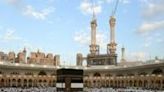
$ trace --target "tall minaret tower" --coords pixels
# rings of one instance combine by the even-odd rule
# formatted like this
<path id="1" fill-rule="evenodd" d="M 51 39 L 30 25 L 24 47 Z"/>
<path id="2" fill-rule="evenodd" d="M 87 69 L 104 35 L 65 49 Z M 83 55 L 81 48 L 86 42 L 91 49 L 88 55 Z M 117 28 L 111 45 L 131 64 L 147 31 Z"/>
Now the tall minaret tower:
<path id="1" fill-rule="evenodd" d="M 96 43 L 96 31 L 97 23 L 94 11 L 93 9 L 93 16 L 91 22 L 91 39 L 90 52 L 91 55 L 95 55 L 99 54 L 99 47 Z"/>
<path id="2" fill-rule="evenodd" d="M 108 50 L 107 51 L 108 54 L 117 54 L 115 53 L 116 51 L 116 47 L 117 45 L 115 41 L 115 30 L 116 18 L 113 16 L 111 16 L 109 21 L 110 27 L 110 42 L 107 47 Z"/>
<path id="3" fill-rule="evenodd" d="M 116 4 L 113 11 L 111 16 L 110 17 L 109 23 L 110 27 L 110 42 L 107 47 L 107 53 L 111 55 L 115 55 L 116 53 L 115 54 L 116 50 L 116 47 L 117 45 L 115 41 L 115 27 L 116 21 L 115 14 L 118 6 L 119 0 L 117 0 L 116 3 Z"/>
<path id="4" fill-rule="evenodd" d="M 121 49 L 121 62 L 125 62 L 126 61 L 125 58 L 125 48 L 123 46 Z"/>
<path id="5" fill-rule="evenodd" d="M 26 56 L 27 52 L 25 46 L 23 51 L 24 57 L 24 63 L 27 63 L 27 57 Z"/>

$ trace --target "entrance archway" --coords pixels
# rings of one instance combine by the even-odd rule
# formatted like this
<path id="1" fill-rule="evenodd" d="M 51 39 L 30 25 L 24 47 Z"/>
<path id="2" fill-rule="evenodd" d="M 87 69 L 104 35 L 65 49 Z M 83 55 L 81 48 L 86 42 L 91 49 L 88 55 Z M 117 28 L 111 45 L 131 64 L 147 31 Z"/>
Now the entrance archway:
<path id="1" fill-rule="evenodd" d="M 21 87 L 21 79 L 18 79 L 17 81 L 18 85 L 16 86 Z"/>
<path id="2" fill-rule="evenodd" d="M 139 87 L 142 87 L 142 81 L 140 79 L 138 85 L 139 83 Z"/>
<path id="3" fill-rule="evenodd" d="M 32 83 L 33 83 L 32 79 L 29 79 L 29 85 L 27 86 L 32 87 L 33 86 Z"/>
<path id="4" fill-rule="evenodd" d="M 4 84 L 4 79 L 1 79 L 1 87 L 2 87 L 6 86 Z"/>
<path id="5" fill-rule="evenodd" d="M 16 79 L 13 79 L 12 82 L 12 87 L 16 87 Z"/>
<path id="6" fill-rule="evenodd" d="M 24 79 L 24 87 L 27 87 L 27 81 L 28 80 Z"/>

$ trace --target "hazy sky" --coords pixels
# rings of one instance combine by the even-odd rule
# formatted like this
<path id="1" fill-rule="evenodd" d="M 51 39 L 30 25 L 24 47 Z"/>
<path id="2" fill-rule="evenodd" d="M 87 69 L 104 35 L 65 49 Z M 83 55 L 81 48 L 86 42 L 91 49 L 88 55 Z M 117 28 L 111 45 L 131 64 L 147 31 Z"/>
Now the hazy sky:
<path id="1" fill-rule="evenodd" d="M 95 11 L 98 25 L 97 30 L 97 37 L 98 43 L 101 47 L 101 53 L 106 53 L 106 46 L 109 42 L 109 18 L 111 14 L 113 8 L 116 2 L 116 0 L 0 0 L 0 50 L 6 52 L 13 51 L 18 52 L 25 47 L 28 49 L 28 52 L 35 51 L 38 49 L 42 52 L 57 54 L 60 54 L 62 62 L 65 61 L 66 64 L 75 64 L 76 58 L 76 53 L 82 52 L 84 56 L 89 52 L 90 36 L 90 23 L 92 16 L 92 7 L 91 1 L 95 3 L 94 9 Z M 164 18 L 164 0 L 120 0 L 116 14 L 117 23 L 116 26 L 116 32 L 117 52 L 120 59 L 120 50 L 123 45 L 126 49 L 126 56 L 128 60 L 146 60 L 158 56 L 163 59 L 164 55 Z"/>

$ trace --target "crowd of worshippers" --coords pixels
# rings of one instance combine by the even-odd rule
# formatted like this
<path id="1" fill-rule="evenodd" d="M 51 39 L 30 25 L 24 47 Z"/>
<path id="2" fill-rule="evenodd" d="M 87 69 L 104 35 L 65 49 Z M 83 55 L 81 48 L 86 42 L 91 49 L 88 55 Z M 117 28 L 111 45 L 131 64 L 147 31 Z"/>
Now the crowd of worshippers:
<path id="1" fill-rule="evenodd" d="M 164 92 L 164 90 L 153 90 L 149 89 L 135 88 L 84 88 L 84 92 Z"/>
<path id="2" fill-rule="evenodd" d="M 23 88 L 7 87 L 5 88 L 0 88 L 0 92 L 57 92 L 55 87 L 47 87 L 43 88 L 37 87 Z"/>
<path id="3" fill-rule="evenodd" d="M 135 88 L 86 88 L 82 89 L 85 90 L 82 92 L 164 92 L 164 90 L 153 90 L 149 89 Z M 56 87 L 37 87 L 23 88 L 8 87 L 4 88 L 0 88 L 0 92 L 57 92 L 56 89 L 57 91 Z"/>

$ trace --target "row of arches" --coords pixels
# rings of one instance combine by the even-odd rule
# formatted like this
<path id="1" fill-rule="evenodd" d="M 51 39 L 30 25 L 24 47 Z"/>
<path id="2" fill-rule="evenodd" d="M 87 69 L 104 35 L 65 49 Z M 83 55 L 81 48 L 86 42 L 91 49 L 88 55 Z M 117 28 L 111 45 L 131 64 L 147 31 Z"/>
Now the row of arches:
<path id="1" fill-rule="evenodd" d="M 162 69 L 158 68 L 153 70 L 151 71 L 153 72 L 149 73 L 149 74 L 158 75 L 163 75 L 164 73 Z M 120 74 L 116 74 L 115 76 L 133 76 L 136 75 L 132 73 L 124 74 L 118 73 Z M 148 73 L 147 73 L 143 71 L 139 72 L 138 71 L 137 75 L 148 75 Z M 102 76 L 101 73 L 97 72 L 93 74 L 94 77 L 98 77 Z M 112 74 L 108 73 L 104 75 L 107 77 L 109 77 L 114 76 Z"/>
<path id="2" fill-rule="evenodd" d="M 38 78 L 32 79 L 34 78 L 28 79 L 30 78 L 25 79 L 27 78 L 0 78 L 0 87 L 47 87 L 45 86 L 51 87 L 55 87 L 56 85 L 56 80 L 55 80 L 51 78 L 43 78 L 45 79 Z"/>
<path id="3" fill-rule="evenodd" d="M 37 75 L 46 75 L 48 74 L 44 71 L 43 70 L 39 71 Z M 22 75 L 18 72 L 11 72 L 10 75 Z M 24 75 L 34 75 L 34 73 L 30 72 L 25 72 Z M 0 75 L 3 75 L 4 74 L 1 70 L 0 73 Z M 55 75 L 55 73 L 50 74 L 53 75 Z"/>
<path id="4" fill-rule="evenodd" d="M 84 81 L 84 86 L 87 87 L 97 87 L 95 88 L 99 87 L 97 88 L 104 87 L 120 87 L 118 88 L 127 87 L 135 87 L 142 88 L 157 89 L 163 89 L 164 87 L 164 78 L 162 75 L 161 77 L 157 76 L 152 76 L 154 77 L 150 76 L 147 77 L 143 76 L 144 77 L 139 76 L 135 76 L 132 78 L 100 78 L 102 77 L 98 78 L 97 77 L 95 78 L 96 77 L 90 78 L 85 78 Z"/>

